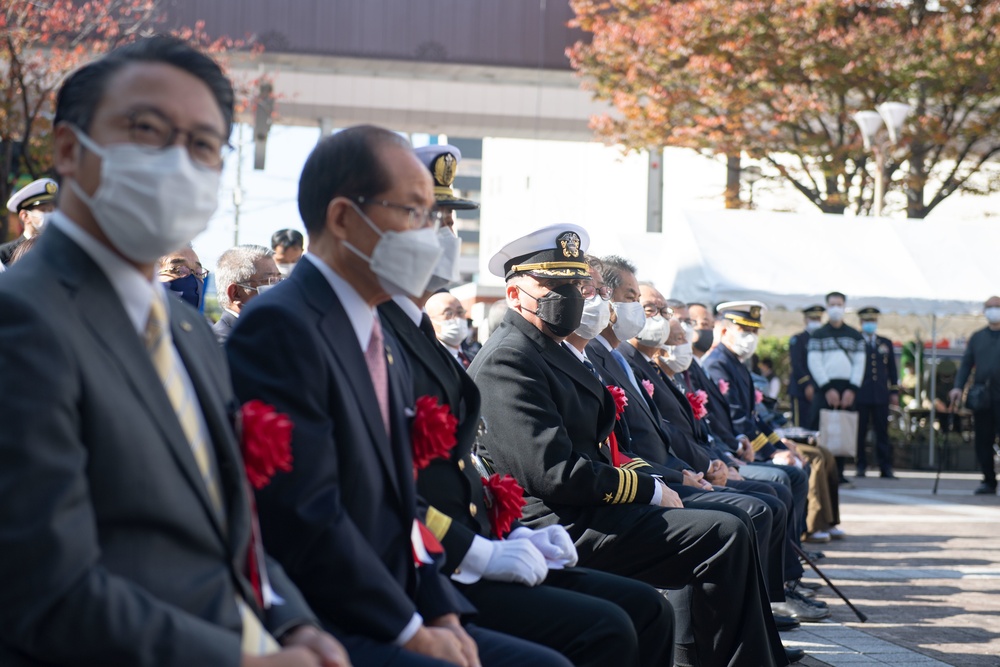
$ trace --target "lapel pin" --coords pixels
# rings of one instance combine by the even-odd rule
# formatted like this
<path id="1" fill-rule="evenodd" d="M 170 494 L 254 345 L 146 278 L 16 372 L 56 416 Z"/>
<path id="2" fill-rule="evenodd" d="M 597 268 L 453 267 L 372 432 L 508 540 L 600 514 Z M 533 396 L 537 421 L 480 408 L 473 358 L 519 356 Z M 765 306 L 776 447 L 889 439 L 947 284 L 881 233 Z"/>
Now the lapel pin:
<path id="1" fill-rule="evenodd" d="M 187 321 L 183 321 L 180 323 L 180 327 L 183 331 L 188 332 L 192 331 L 192 325 Z"/>

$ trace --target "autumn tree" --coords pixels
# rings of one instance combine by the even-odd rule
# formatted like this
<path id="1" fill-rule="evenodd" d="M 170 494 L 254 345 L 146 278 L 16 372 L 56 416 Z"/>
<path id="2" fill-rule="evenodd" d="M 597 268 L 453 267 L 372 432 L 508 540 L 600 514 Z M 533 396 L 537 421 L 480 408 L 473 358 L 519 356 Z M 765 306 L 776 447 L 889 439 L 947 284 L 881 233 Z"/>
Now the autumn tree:
<path id="1" fill-rule="evenodd" d="M 4 206 L 11 193 L 23 183 L 49 174 L 51 169 L 51 134 L 56 94 L 64 78 L 81 65 L 118 46 L 162 28 L 165 16 L 159 0 L 0 0 L 0 206 Z M 261 50 L 250 37 L 240 40 L 207 36 L 201 23 L 194 26 L 169 31 L 218 57 L 233 49 Z M 236 93 L 244 108 L 251 104 L 257 81 L 243 83 Z M 0 214 L 0 240 L 7 238 L 9 221 L 5 207 Z"/>
<path id="2" fill-rule="evenodd" d="M 824 212 L 867 212 L 871 206 L 874 165 L 864 148 L 853 114 L 888 101 L 906 102 L 915 109 L 884 166 L 885 182 L 905 192 L 907 216 L 922 218 L 955 191 L 986 193 L 1000 190 L 993 157 L 1000 153 L 1000 1 L 800 0 L 571 0 L 578 26 L 593 36 L 589 43 L 578 43 L 568 51 L 572 62 L 596 97 L 611 103 L 617 113 L 593 119 L 595 129 L 604 139 L 636 149 L 659 145 L 691 148 L 710 155 L 745 156 L 761 161 Z"/>

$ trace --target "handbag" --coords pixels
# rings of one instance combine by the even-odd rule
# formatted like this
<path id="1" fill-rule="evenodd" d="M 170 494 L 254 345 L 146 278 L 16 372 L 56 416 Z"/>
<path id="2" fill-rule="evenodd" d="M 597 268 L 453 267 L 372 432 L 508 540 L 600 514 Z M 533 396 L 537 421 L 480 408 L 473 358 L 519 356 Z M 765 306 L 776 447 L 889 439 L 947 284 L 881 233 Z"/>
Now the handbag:
<path id="1" fill-rule="evenodd" d="M 834 456 L 849 457 L 855 457 L 857 452 L 858 424 L 858 413 L 853 411 L 841 410 L 821 409 L 820 415 L 819 443 L 830 451 Z"/>
<path id="2" fill-rule="evenodd" d="M 969 390 L 967 394 L 965 403 L 966 407 L 973 411 L 980 411 L 989 409 L 990 405 L 990 383 L 988 379 L 985 384 L 974 384 Z"/>

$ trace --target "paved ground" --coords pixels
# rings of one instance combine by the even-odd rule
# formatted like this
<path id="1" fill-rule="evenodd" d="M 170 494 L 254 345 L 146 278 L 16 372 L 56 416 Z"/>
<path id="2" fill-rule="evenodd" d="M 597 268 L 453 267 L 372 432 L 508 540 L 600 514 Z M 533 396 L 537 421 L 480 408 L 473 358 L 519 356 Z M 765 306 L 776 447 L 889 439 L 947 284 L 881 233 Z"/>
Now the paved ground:
<path id="1" fill-rule="evenodd" d="M 854 667 L 862 665 L 949 665 L 957 667 L 1000 667 L 1000 497 L 970 495 L 978 482 L 977 474 L 944 473 L 936 496 L 931 494 L 934 478 L 932 473 L 898 471 L 899 480 L 855 479 L 850 468 L 851 487 L 841 486 L 842 527 L 848 534 L 847 539 L 824 545 L 808 545 L 827 554 L 818 566 L 869 620 L 861 624 L 848 606 L 826 587 L 819 596 L 830 604 L 832 619 L 821 624 L 807 624 L 781 636 L 787 645 L 805 649 L 810 656 L 798 664 L 810 667 Z"/>

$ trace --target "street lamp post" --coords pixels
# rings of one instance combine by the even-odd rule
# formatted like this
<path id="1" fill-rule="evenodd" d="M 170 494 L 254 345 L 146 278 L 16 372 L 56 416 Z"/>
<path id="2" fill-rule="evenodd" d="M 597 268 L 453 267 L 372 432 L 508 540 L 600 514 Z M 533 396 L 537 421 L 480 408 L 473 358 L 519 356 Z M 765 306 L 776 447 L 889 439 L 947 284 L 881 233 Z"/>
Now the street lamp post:
<path id="1" fill-rule="evenodd" d="M 854 114 L 854 119 L 861 131 L 865 148 L 872 151 L 876 162 L 874 214 L 877 218 L 881 216 L 884 199 L 885 187 L 885 164 L 884 147 L 882 143 L 876 140 L 879 129 L 884 125 L 887 130 L 889 145 L 893 146 L 897 144 L 900 132 L 905 121 L 912 109 L 908 104 L 896 102 L 887 102 L 878 106 L 876 111 L 860 111 Z"/>

